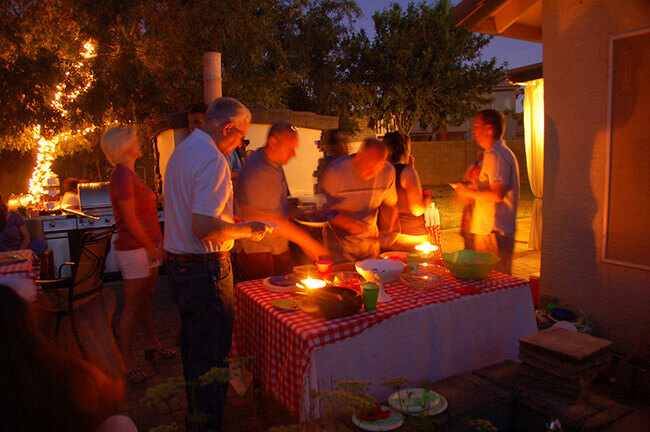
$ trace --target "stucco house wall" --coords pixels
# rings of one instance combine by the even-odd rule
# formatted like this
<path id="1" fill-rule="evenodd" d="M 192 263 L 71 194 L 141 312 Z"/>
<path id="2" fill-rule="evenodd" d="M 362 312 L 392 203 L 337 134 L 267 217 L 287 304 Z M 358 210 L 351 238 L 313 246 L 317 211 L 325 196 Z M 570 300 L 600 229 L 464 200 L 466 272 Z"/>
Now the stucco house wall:
<path id="1" fill-rule="evenodd" d="M 646 0 L 591 0 L 587 1 L 543 0 L 543 44 L 545 95 L 545 153 L 543 223 L 543 239 L 541 257 L 541 292 L 580 306 L 592 320 L 597 333 L 614 340 L 619 351 L 640 353 L 647 350 L 650 339 L 650 272 L 601 262 L 604 187 L 606 176 L 605 166 L 607 122 L 609 35 L 650 26 L 650 3 Z M 638 238 L 639 242 L 650 244 L 650 238 Z M 647 51 L 637 55 L 649 55 Z"/>

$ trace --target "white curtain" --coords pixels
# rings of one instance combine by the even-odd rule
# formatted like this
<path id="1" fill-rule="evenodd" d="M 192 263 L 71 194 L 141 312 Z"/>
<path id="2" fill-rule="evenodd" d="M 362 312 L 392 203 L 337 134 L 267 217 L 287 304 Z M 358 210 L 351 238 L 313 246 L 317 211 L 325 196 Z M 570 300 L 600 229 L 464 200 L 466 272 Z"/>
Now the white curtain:
<path id="1" fill-rule="evenodd" d="M 543 174 L 544 170 L 544 86 L 543 79 L 525 82 L 524 115 L 524 131 L 527 169 L 531 190 L 535 197 L 533 208 L 530 234 L 529 239 L 529 249 L 536 250 L 541 249 L 542 229 Z"/>

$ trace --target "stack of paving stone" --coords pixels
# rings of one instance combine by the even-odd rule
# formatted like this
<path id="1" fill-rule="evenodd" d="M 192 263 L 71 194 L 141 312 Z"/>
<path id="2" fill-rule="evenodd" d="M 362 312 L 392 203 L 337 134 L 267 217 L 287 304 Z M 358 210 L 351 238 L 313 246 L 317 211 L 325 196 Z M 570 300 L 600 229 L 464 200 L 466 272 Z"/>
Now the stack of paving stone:
<path id="1" fill-rule="evenodd" d="M 526 390 L 549 394 L 553 394 L 575 400 L 598 372 L 610 366 L 610 357 L 609 352 L 612 342 L 607 340 L 560 328 L 553 327 L 521 339 L 520 341 L 519 358 L 522 364 L 517 371 L 517 380 L 520 386 Z"/>

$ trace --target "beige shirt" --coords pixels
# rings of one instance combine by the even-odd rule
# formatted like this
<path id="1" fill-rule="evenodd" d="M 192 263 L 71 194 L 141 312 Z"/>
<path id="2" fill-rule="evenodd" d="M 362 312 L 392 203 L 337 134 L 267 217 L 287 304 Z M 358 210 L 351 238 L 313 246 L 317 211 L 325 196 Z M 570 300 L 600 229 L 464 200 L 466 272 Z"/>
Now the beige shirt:
<path id="1" fill-rule="evenodd" d="M 164 183 L 165 211 L 165 223 L 164 250 L 177 254 L 201 254 L 232 250 L 234 240 L 228 240 L 220 243 L 201 240 L 194 235 L 192 228 L 192 213 L 214 217 L 233 224 L 233 199 L 230 169 L 224 156 L 218 149 L 211 137 L 200 129 L 195 129 L 191 134 L 177 145 L 167 164 Z"/>
<path id="2" fill-rule="evenodd" d="M 327 244 L 335 260 L 339 261 L 352 259 L 357 260 L 378 256 L 380 248 L 378 226 L 377 222 L 378 210 L 382 203 L 393 206 L 397 201 L 397 197 L 395 185 L 395 171 L 392 165 L 387 163 L 377 176 L 369 180 L 362 179 L 353 163 L 353 155 L 340 158 L 332 162 L 325 171 L 321 179 L 321 185 L 330 209 L 336 210 L 363 222 L 366 226 L 365 232 L 358 235 L 352 235 L 337 228 L 335 232 L 342 244 L 345 254 L 335 236 L 326 228 L 324 232 Z"/>
<path id="3" fill-rule="evenodd" d="M 502 184 L 507 186 L 507 190 L 502 202 L 494 203 L 476 200 L 472 216 L 470 231 L 472 234 L 487 235 L 495 231 L 509 237 L 514 236 L 516 229 L 516 216 L 520 190 L 519 175 L 519 167 L 514 153 L 507 147 L 503 141 L 498 141 L 484 152 L 482 165 L 477 184 L 478 190 L 489 190 L 492 184 Z"/>

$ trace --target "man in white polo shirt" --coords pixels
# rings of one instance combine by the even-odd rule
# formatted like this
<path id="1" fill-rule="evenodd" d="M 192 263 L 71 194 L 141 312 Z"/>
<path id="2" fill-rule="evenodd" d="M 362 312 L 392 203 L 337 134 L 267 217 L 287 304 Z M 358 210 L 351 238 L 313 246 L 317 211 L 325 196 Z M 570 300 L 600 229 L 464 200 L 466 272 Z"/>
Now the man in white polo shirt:
<path id="1" fill-rule="evenodd" d="M 230 171 L 225 157 L 242 144 L 251 119 L 250 111 L 236 99 L 219 98 L 209 105 L 202 128 L 196 129 L 176 147 L 166 167 L 165 182 L 165 232 L 164 247 L 167 253 L 169 281 L 173 298 L 179 309 L 181 318 L 181 351 L 185 380 L 190 383 L 214 367 L 227 367 L 225 361 L 231 346 L 232 320 L 233 280 L 229 252 L 237 238 L 261 240 L 268 229 L 267 225 L 258 222 L 234 223 L 233 201 Z M 206 421 L 196 425 L 188 415 L 186 422 L 188 431 L 220 430 L 227 385 L 186 387 L 189 414 L 195 410 L 205 416 Z"/>
<path id="2" fill-rule="evenodd" d="M 459 195 L 476 200 L 470 227 L 474 240 L 474 250 L 478 252 L 490 252 L 499 256 L 501 260 L 495 269 L 504 273 L 511 273 L 512 256 L 514 248 L 516 225 L 515 221 L 520 191 L 519 169 L 516 157 L 503 140 L 505 129 L 505 116 L 499 111 L 489 109 L 478 112 L 473 127 L 473 133 L 476 143 L 485 150 L 476 188 L 469 187 L 462 184 L 454 185 Z"/>

